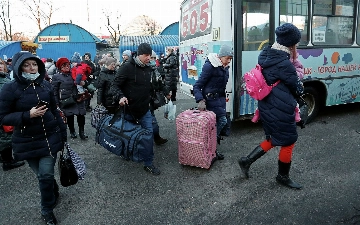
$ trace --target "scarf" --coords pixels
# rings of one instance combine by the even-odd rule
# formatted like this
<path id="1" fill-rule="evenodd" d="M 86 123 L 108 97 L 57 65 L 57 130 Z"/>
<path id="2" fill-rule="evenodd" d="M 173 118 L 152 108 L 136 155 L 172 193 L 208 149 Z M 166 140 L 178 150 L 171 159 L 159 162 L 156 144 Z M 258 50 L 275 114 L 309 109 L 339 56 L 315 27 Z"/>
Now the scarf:
<path id="1" fill-rule="evenodd" d="M 276 42 L 272 45 L 272 47 L 270 48 L 274 49 L 284 51 L 288 53 L 289 54 L 291 54 L 291 52 L 289 48 L 280 44 Z"/>
<path id="2" fill-rule="evenodd" d="M 137 65 L 141 67 L 145 67 L 147 65 L 142 62 L 141 61 L 138 56 L 135 57 L 133 57 L 134 60 Z"/>

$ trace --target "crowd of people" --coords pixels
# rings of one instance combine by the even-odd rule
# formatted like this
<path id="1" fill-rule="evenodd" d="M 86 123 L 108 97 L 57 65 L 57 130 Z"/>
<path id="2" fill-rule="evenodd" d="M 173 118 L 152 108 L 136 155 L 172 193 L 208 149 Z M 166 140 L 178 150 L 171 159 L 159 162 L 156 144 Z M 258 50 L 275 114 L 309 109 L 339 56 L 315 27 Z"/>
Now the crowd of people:
<path id="1" fill-rule="evenodd" d="M 178 71 L 178 59 L 173 57 L 172 51 L 168 49 L 168 55 L 161 64 L 166 64 L 166 69 L 160 73 L 159 66 L 159 58 L 148 43 L 141 43 L 135 53 L 128 50 L 123 52 L 123 62 L 121 63 L 110 53 L 102 56 L 96 55 L 93 63 L 90 53 L 81 54 L 76 51 L 71 58 L 62 57 L 55 60 L 48 58 L 41 58 L 29 52 L 23 51 L 15 54 L 12 58 L 5 61 L 0 58 L 0 119 L 2 127 L 0 131 L 0 154 L 4 172 L 24 165 L 26 161 L 37 177 L 41 198 L 41 214 L 47 224 L 58 224 L 52 209 L 56 206 L 59 195 L 59 188 L 54 176 L 54 168 L 57 157 L 57 153 L 63 149 L 68 136 L 73 139 L 79 137 L 83 140 L 87 140 L 88 136 L 85 132 L 85 116 L 87 112 L 91 112 L 90 100 L 97 92 L 96 103 L 105 107 L 111 115 L 117 113 L 120 106 L 127 104 L 126 117 L 130 120 L 134 118 L 146 129 L 150 131 L 156 145 L 166 144 L 167 139 L 161 137 L 155 114 L 154 96 L 157 91 L 161 91 L 167 100 L 177 100 L 171 96 L 176 94 L 176 83 L 172 79 Z M 143 153 L 144 157 L 144 170 L 154 175 L 159 175 L 160 171 L 153 163 L 154 154 L 152 144 Z M 77 123 L 78 133 L 75 128 L 75 115 Z"/>
<path id="2" fill-rule="evenodd" d="M 85 132 L 85 116 L 87 111 L 91 111 L 90 101 L 97 89 L 96 103 L 105 107 L 110 114 L 118 113 L 120 107 L 126 107 L 124 118 L 130 121 L 134 120 L 151 133 L 155 144 L 160 145 L 167 143 L 167 139 L 161 137 L 154 111 L 158 108 L 154 103 L 157 92 L 161 92 L 168 101 L 175 102 L 179 72 L 179 59 L 174 49 L 168 47 L 166 55 L 156 54 L 148 43 L 141 43 L 135 52 L 127 50 L 122 53 L 122 64 L 110 53 L 102 56 L 96 55 L 93 62 L 89 53 L 82 55 L 76 51 L 71 58 L 61 57 L 55 61 L 51 59 L 42 59 L 28 52 L 19 52 L 6 62 L 0 58 L 0 122 L 2 126 L 0 130 L 0 152 L 4 171 L 23 166 L 25 159 L 37 177 L 41 198 L 41 214 L 47 225 L 58 224 L 53 211 L 59 196 L 59 188 L 53 174 L 58 152 L 62 150 L 68 138 L 67 127 L 71 138 L 89 139 Z M 298 73 L 301 63 L 297 60 L 296 45 L 300 40 L 300 32 L 294 25 L 286 23 L 276 29 L 277 42 L 265 48 L 260 54 L 258 62 L 261 66 L 265 80 L 270 84 L 280 81 L 268 96 L 258 102 L 259 110 L 259 118 L 262 122 L 266 138 L 247 156 L 240 158 L 238 162 L 245 177 L 249 179 L 249 169 L 254 162 L 275 146 L 281 146 L 278 162 L 279 170 L 276 179 L 280 184 L 291 188 L 300 189 L 301 185 L 290 179 L 289 174 L 293 149 L 297 140 L 295 113 L 297 105 L 297 98 L 303 94 L 303 86 Z M 234 55 L 233 48 L 224 44 L 218 52 L 209 54 L 202 69 L 201 76 L 194 86 L 194 94 L 199 110 L 212 110 L 216 115 L 218 144 L 222 130 L 229 122 L 226 116 L 226 95 L 225 90 L 229 77 L 229 66 Z M 153 164 L 154 154 L 153 143 L 143 150 L 144 171 L 154 175 L 160 175 L 160 169 Z M 225 156 L 216 150 L 216 159 L 223 160 Z M 78 134 L 75 129 L 75 115 L 77 120 Z"/>

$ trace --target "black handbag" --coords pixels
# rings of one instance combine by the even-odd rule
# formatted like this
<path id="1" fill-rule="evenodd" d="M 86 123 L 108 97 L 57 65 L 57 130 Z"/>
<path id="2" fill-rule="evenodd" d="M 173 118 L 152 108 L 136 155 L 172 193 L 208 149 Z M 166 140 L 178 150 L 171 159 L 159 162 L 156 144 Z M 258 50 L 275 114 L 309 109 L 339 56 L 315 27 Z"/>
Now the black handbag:
<path id="1" fill-rule="evenodd" d="M 154 104 L 154 108 L 156 109 L 164 105 L 165 105 L 165 97 L 163 92 L 161 91 L 157 92 L 156 92 L 154 97 L 153 100 Z"/>
<path id="2" fill-rule="evenodd" d="M 73 105 L 77 103 L 74 98 L 75 97 L 71 96 L 65 99 L 60 100 L 61 107 L 64 108 L 68 107 L 69 106 Z"/>
<path id="3" fill-rule="evenodd" d="M 67 187 L 73 185 L 77 183 L 79 178 L 76 170 L 70 156 L 69 152 L 67 150 L 64 154 L 64 148 L 61 152 L 60 157 L 58 163 L 58 167 L 60 178 L 60 182 L 63 187 Z"/>
<path id="4" fill-rule="evenodd" d="M 297 125 L 301 127 L 301 129 L 305 128 L 305 124 L 307 123 L 308 117 L 308 113 L 309 109 L 308 105 L 305 100 L 301 97 L 300 96 L 297 100 L 297 101 L 299 105 L 300 113 L 300 117 L 301 119 L 298 123 L 297 121 Z"/>

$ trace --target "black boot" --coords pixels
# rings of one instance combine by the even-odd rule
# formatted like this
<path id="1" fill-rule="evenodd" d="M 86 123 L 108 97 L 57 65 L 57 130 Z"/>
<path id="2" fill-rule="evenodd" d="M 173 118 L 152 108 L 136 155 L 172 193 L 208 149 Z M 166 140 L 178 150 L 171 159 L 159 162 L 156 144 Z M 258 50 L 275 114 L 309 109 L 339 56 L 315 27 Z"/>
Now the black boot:
<path id="1" fill-rule="evenodd" d="M 59 196 L 60 195 L 59 192 L 59 187 L 55 179 L 54 180 L 54 189 L 55 203 L 53 207 L 54 208 L 55 208 L 58 202 Z"/>
<path id="2" fill-rule="evenodd" d="M 22 161 L 15 161 L 12 156 L 12 148 L 7 148 L 2 151 L 1 152 L 1 157 L 3 161 L 3 171 L 7 171 L 24 165 L 26 163 Z"/>
<path id="3" fill-rule="evenodd" d="M 70 131 L 70 137 L 74 139 L 77 138 L 77 133 L 76 135 L 75 129 L 74 131 Z"/>
<path id="4" fill-rule="evenodd" d="M 154 134 L 154 141 L 156 145 L 161 145 L 167 142 L 168 142 L 168 140 L 163 138 L 158 134 Z"/>
<path id="5" fill-rule="evenodd" d="M 88 137 L 84 132 L 84 127 L 79 127 L 79 137 L 83 140 L 87 139 Z"/>
<path id="6" fill-rule="evenodd" d="M 238 162 L 240 166 L 242 171 L 246 178 L 249 178 L 249 171 L 250 165 L 266 153 L 261 147 L 259 144 L 247 157 L 241 157 L 238 161 Z"/>
<path id="7" fill-rule="evenodd" d="M 303 188 L 302 187 L 301 185 L 293 181 L 289 178 L 289 173 L 291 165 L 291 161 L 290 163 L 284 163 L 279 160 L 278 163 L 279 168 L 278 170 L 278 174 L 276 178 L 277 182 L 281 184 L 290 188 L 299 189 Z"/>
<path id="8" fill-rule="evenodd" d="M 219 160 L 224 160 L 224 155 L 220 153 L 217 151 L 216 152 L 216 159 Z"/>
<path id="9" fill-rule="evenodd" d="M 24 165 L 26 163 L 22 161 L 18 161 L 12 160 L 13 161 L 3 162 L 3 171 L 7 171 L 13 169 Z"/>

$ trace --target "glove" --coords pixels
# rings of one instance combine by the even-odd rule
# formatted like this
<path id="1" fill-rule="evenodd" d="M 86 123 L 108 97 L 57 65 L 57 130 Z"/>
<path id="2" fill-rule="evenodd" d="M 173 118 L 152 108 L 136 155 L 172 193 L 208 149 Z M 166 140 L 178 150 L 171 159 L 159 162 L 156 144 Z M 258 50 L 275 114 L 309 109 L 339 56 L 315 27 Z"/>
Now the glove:
<path id="1" fill-rule="evenodd" d="M 203 98 L 198 104 L 198 110 L 203 111 L 207 108 L 206 107 L 205 101 Z"/>

